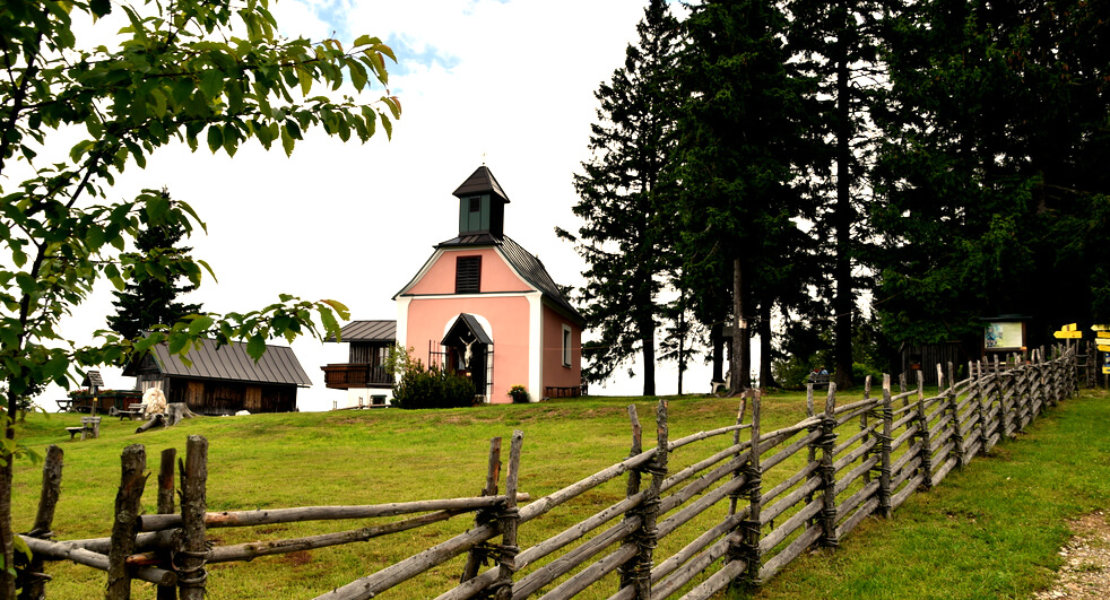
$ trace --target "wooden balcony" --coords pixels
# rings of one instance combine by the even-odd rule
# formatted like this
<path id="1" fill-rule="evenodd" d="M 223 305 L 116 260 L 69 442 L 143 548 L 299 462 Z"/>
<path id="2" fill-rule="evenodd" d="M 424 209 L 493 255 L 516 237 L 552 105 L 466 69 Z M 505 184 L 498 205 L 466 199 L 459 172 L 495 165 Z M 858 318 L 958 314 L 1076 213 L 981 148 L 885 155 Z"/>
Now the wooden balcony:
<path id="1" fill-rule="evenodd" d="M 386 370 L 384 366 L 376 366 L 368 364 L 333 364 L 321 367 L 325 374 L 325 383 L 327 388 L 340 389 L 378 387 L 392 387 L 394 379 Z"/>

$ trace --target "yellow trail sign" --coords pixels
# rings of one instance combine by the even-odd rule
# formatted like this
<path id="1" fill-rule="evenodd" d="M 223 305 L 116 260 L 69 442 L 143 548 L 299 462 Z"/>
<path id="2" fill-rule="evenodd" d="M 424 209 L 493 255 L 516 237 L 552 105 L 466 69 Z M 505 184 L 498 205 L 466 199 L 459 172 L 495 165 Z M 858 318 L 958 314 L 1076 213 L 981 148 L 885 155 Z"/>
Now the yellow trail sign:
<path id="1" fill-rule="evenodd" d="M 1082 331 L 1056 331 L 1053 336 L 1057 339 L 1082 339 Z"/>
<path id="2" fill-rule="evenodd" d="M 1101 345 L 1097 346 L 1097 349 L 1102 352 L 1110 353 L 1110 345 Z"/>
<path id="3" fill-rule="evenodd" d="M 1110 338 L 1110 331 L 1097 331 L 1096 333 L 1096 337 L 1102 339 Z"/>
<path id="4" fill-rule="evenodd" d="M 1061 331 L 1077 331 L 1077 323 L 1073 323 L 1065 325 L 1061 328 Z"/>
<path id="5" fill-rule="evenodd" d="M 1096 331 L 1110 331 L 1110 324 L 1093 324 L 1090 329 Z"/>

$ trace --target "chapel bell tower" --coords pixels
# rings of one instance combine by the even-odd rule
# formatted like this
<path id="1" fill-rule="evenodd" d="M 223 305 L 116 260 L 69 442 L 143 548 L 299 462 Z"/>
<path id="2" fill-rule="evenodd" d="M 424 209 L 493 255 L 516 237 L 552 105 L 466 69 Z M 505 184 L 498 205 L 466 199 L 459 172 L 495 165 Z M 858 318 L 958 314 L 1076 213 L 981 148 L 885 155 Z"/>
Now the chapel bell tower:
<path id="1" fill-rule="evenodd" d="M 509 200 L 499 184 L 487 167 L 482 165 L 452 193 L 459 198 L 459 237 L 487 234 L 499 241 L 503 238 L 504 206 Z"/>

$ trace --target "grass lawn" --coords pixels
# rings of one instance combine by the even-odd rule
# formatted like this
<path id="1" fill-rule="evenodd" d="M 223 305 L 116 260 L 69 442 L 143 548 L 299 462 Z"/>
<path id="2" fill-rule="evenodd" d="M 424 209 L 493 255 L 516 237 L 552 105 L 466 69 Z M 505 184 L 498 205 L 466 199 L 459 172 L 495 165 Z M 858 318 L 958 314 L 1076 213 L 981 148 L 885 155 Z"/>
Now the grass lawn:
<path id="1" fill-rule="evenodd" d="M 363 504 L 474 495 L 483 487 L 489 438 L 521 429 L 525 435 L 520 488 L 536 499 L 628 456 L 627 399 L 586 399 L 434 411 L 375 410 L 191 419 L 171 429 L 134 434 L 135 423 L 105 417 L 100 440 L 70 441 L 63 427 L 79 423 L 76 415 L 33 415 L 19 434 L 22 442 L 40 450 L 54 442 L 66 450 L 63 489 L 53 530 L 59 540 L 108 535 L 119 474 L 119 453 L 130 443 L 146 444 L 149 470 L 156 471 L 158 452 L 172 446 L 183 456 L 186 435 L 201 434 L 209 439 L 208 510 L 233 510 L 327 504 Z M 1063 519 L 1106 505 L 1110 486 L 1109 404 L 1103 395 L 1091 394 L 1068 402 L 1037 421 L 1021 441 L 1001 444 L 992 458 L 982 458 L 946 479 L 938 490 L 914 495 L 889 522 L 869 520 L 844 540 L 841 551 L 815 553 L 797 561 L 759 592 L 761 597 L 974 598 L 1021 597 L 1049 582 L 1058 547 L 1069 536 Z M 381 568 L 468 528 L 473 521 L 465 517 L 365 543 L 210 567 L 209 596 L 213 600 L 247 598 L 310 598 Z M 624 496 L 622 477 L 563 509 L 521 527 L 521 546 L 528 547 Z M 671 438 L 732 423 L 737 401 L 684 396 L 670 400 Z M 107 578 L 98 571 L 66 563 L 51 563 L 48 596 L 53 599 L 80 599 L 99 596 Z M 209 531 L 219 544 L 294 537 L 366 526 L 363 522 L 310 523 Z M 29 530 L 36 506 L 41 470 L 25 461 L 17 465 L 13 504 L 16 530 Z M 449 587 L 461 570 L 461 560 L 454 560 L 384 595 L 393 598 L 428 598 Z M 764 399 L 764 431 L 791 424 L 804 417 L 804 396 L 778 393 Z M 647 446 L 654 446 L 653 403 L 636 400 Z M 672 461 L 676 469 L 729 444 L 719 438 L 688 456 L 676 451 Z M 154 598 L 153 586 L 136 582 L 134 598 Z M 145 512 L 155 512 L 155 488 L 149 484 L 144 499 Z M 668 556 L 684 542 L 664 540 L 659 551 Z M 607 597 L 615 588 L 607 585 L 587 597 Z M 843 394 L 837 400 L 849 403 L 859 395 Z"/>

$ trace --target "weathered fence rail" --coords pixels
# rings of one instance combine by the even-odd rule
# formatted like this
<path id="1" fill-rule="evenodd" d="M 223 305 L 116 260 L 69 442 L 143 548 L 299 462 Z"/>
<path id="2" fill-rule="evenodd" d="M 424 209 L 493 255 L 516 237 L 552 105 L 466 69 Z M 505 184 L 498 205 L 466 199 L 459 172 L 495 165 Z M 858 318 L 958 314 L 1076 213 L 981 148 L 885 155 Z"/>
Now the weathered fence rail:
<path id="1" fill-rule="evenodd" d="M 125 449 L 113 537 L 55 542 L 48 539 L 60 475 L 61 452 L 51 448 L 44 471 L 42 499 L 34 530 L 25 536 L 35 558 L 27 581 L 42 598 L 41 560 L 69 560 L 108 572 L 107 599 L 129 598 L 131 578 L 158 583 L 160 600 L 174 597 L 174 585 L 183 599 L 204 597 L 206 564 L 363 541 L 473 512 L 476 524 L 469 530 L 321 596 L 317 600 L 370 599 L 451 559 L 467 556 L 459 584 L 437 596 L 437 600 L 476 598 L 560 600 L 584 594 L 613 600 L 708 599 L 731 585 L 754 586 L 774 576 L 799 555 L 816 546 L 834 547 L 868 516 L 889 517 L 912 493 L 939 485 L 947 475 L 1025 428 L 1044 410 L 1076 392 L 1079 379 L 1075 350 L 1058 349 L 1051 361 L 1039 350 L 1030 361 L 968 363 L 964 379 L 955 380 L 955 365 L 938 366 L 939 392 L 927 397 L 920 371 L 912 389 L 903 377 L 896 390 L 886 375 L 876 396 L 868 379 L 862 400 L 838 406 L 835 386 L 830 385 L 821 407 L 816 406 L 813 387 L 809 386 L 806 417 L 792 426 L 763 432 L 759 391 L 742 398 L 735 424 L 670 440 L 666 402 L 657 405 L 655 448 L 643 449 L 640 420 L 633 406 L 630 457 L 535 501 L 518 492 L 523 433 L 513 433 L 504 492 L 500 495 L 501 440 L 492 440 L 482 496 L 364 506 L 302 507 L 272 510 L 206 513 L 207 442 L 191 435 L 182 469 L 181 515 L 173 511 L 173 452 L 162 453 L 158 515 L 136 515 L 144 480 L 145 451 L 139 445 Z M 293 539 L 209 547 L 206 528 L 343 519 L 364 519 L 418 515 L 358 529 Z M 624 497 L 554 535 L 525 548 L 518 547 L 518 531 L 533 521 L 622 476 L 626 478 Z M 494 565 L 481 573 L 481 564 L 492 558 Z"/>

